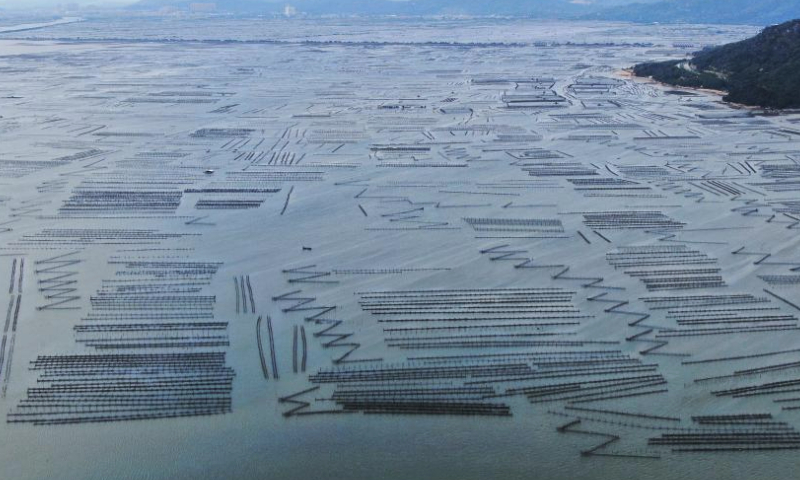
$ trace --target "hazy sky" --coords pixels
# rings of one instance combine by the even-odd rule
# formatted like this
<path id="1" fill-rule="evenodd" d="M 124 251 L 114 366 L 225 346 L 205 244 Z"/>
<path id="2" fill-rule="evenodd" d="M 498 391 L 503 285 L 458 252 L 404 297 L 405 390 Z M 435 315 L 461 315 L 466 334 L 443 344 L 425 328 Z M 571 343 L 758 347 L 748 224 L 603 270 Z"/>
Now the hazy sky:
<path id="1" fill-rule="evenodd" d="M 58 5 L 72 4 L 106 6 L 116 6 L 130 4 L 134 3 L 139 0 L 0 0 L 0 8 L 11 8 L 50 7 Z M 656 0 L 571 0 L 575 3 L 595 3 L 607 5 L 612 5 L 622 3 L 645 2 L 652 2 Z M 265 3 L 284 3 L 288 4 L 293 3 L 292 0 L 260 0 Z M 195 0 L 198 2 L 211 2 L 220 5 L 224 5 L 226 0 Z M 406 0 L 393 0 L 396 1 L 408 1 Z M 334 3 L 337 0 L 329 0 Z"/>
<path id="2" fill-rule="evenodd" d="M 53 6 L 61 4 L 100 5 L 107 5 L 111 6 L 116 5 L 133 3 L 136 0 L 0 0 L 0 8 L 6 7 L 11 8 L 49 6 Z"/>

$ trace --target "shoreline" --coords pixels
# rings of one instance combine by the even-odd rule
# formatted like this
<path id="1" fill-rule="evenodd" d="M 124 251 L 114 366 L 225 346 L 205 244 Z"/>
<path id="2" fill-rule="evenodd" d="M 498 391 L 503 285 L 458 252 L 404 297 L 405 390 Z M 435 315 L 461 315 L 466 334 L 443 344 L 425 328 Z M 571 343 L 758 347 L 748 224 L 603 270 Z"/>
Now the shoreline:
<path id="1" fill-rule="evenodd" d="M 723 90 L 675 85 L 657 80 L 652 77 L 643 77 L 634 75 L 632 68 L 624 68 L 613 72 L 615 76 L 631 80 L 640 79 L 643 83 L 647 82 L 674 89 L 681 89 L 694 92 L 699 92 L 719 96 L 719 102 L 738 110 L 742 109 L 747 110 L 760 112 L 764 114 L 791 114 L 796 112 L 794 110 L 786 109 L 777 109 L 765 107 L 749 105 L 724 100 L 724 96 L 730 93 Z"/>

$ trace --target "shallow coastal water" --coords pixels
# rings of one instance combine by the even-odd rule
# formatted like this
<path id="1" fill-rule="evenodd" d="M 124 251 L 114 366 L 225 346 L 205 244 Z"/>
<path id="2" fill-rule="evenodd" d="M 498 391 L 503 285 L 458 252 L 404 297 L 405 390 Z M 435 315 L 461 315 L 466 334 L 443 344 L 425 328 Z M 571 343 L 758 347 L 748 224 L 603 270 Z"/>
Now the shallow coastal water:
<path id="1" fill-rule="evenodd" d="M 617 74 L 642 59 L 676 58 L 703 46 L 752 36 L 753 27 L 659 26 L 494 20 L 290 21 L 227 19 L 192 21 L 151 18 L 128 22 L 93 20 L 4 35 L 0 47 L 0 278 L 9 285 L 1 401 L 11 423 L 1 424 L 3 478 L 593 478 L 791 478 L 798 466 L 794 445 L 798 416 L 790 383 L 797 379 L 797 189 L 798 115 L 765 116 L 729 107 L 711 93 L 681 91 Z M 648 441 L 669 434 L 744 435 L 734 447 L 770 450 L 681 452 Z M 387 389 L 398 398 L 420 400 L 422 389 L 434 389 L 446 416 L 366 412 Z M 121 357 L 70 370 L 48 371 L 31 362 L 70 355 L 159 355 L 148 368 L 108 367 Z M 223 355 L 221 365 L 169 368 L 166 355 Z M 388 379 L 326 382 L 314 375 L 372 372 L 394 368 Z M 510 416 L 460 415 L 455 402 L 507 407 Z M 693 445 L 706 448 L 731 446 L 710 441 Z M 213 382 L 213 393 L 201 393 L 202 381 Z M 347 392 L 365 403 L 340 401 Z M 449 377 L 442 371 L 473 368 Z M 433 375 L 410 374 L 431 367 Z"/>

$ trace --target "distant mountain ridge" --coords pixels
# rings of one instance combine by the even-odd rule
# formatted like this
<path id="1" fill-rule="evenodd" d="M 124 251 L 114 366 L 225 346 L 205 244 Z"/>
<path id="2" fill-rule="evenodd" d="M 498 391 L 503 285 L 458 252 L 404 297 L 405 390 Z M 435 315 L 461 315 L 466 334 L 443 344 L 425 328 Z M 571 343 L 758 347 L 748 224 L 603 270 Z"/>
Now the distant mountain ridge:
<path id="1" fill-rule="evenodd" d="M 406 1 L 390 0 L 140 0 L 127 8 L 134 10 L 157 10 L 168 7 L 186 10 L 194 3 L 216 3 L 218 11 L 239 14 L 263 14 L 278 15 L 284 12 L 284 6 L 291 5 L 298 12 L 313 15 L 390 15 L 413 16 L 451 15 L 492 16 L 514 16 L 555 19 L 576 19 L 642 22 L 770 25 L 800 17 L 800 0 L 492 0 L 410 0 Z"/>
<path id="2" fill-rule="evenodd" d="M 452 15 L 499 16 L 523 16 L 543 18 L 571 18 L 592 13 L 608 7 L 629 3 L 636 0 L 493 0 L 412 0 L 406 1 L 384 0 L 218 0 L 141 0 L 128 8 L 134 10 L 155 10 L 166 7 L 186 9 L 193 3 L 216 3 L 218 10 L 244 14 L 281 14 L 286 5 L 290 5 L 300 12 L 316 15 L 406 15 L 411 16 L 448 14 Z"/>
<path id="3" fill-rule="evenodd" d="M 639 76 L 647 76 L 666 83 L 680 86 L 713 88 L 727 90 L 724 100 L 749 105 L 779 108 L 800 108 L 800 19 L 764 29 L 759 35 L 746 40 L 701 51 L 688 61 L 670 61 L 639 64 L 634 67 L 634 73 Z"/>
<path id="4" fill-rule="evenodd" d="M 800 17 L 800 0 L 663 0 L 655 3 L 638 3 L 605 9 L 591 14 L 584 18 L 603 20 L 618 20 L 636 22 L 734 24 L 765 25 L 776 24 Z"/>

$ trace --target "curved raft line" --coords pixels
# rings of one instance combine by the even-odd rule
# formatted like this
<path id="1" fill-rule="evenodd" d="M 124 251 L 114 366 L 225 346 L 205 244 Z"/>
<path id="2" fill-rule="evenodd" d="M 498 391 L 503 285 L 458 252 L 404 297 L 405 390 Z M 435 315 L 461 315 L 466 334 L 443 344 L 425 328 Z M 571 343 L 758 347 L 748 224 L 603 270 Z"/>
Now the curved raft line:
<path id="1" fill-rule="evenodd" d="M 33 272 L 40 277 L 37 281 L 39 285 L 39 290 L 44 296 L 48 303 L 42 306 L 35 307 L 39 310 L 80 310 L 79 306 L 66 306 L 80 300 L 81 296 L 77 295 L 78 289 L 73 285 L 77 284 L 76 278 L 80 271 L 70 268 L 84 261 L 73 256 L 82 252 L 76 251 L 34 262 L 37 267 L 44 266 L 43 268 L 38 268 Z"/>
<path id="2" fill-rule="evenodd" d="M 296 276 L 288 279 L 288 283 L 312 283 L 335 284 L 340 282 L 334 280 L 321 280 L 332 275 L 332 271 L 321 271 L 315 270 L 318 265 L 315 264 L 305 266 L 282 270 L 282 273 Z"/>
<path id="3" fill-rule="evenodd" d="M 643 455 L 629 454 L 611 453 L 601 452 L 610 445 L 619 441 L 621 437 L 615 435 L 602 432 L 574 428 L 581 424 L 581 419 L 576 419 L 556 428 L 559 433 L 585 435 L 583 436 L 601 437 L 606 439 L 592 448 L 580 451 L 582 456 L 598 456 L 622 458 L 657 459 L 662 457 L 655 455 Z"/>
<path id="4" fill-rule="evenodd" d="M 281 397 L 278 399 L 279 403 L 294 405 L 294 407 L 282 414 L 285 417 L 321 414 L 340 414 L 357 413 L 355 410 L 315 410 L 307 411 L 306 409 L 312 405 L 310 401 L 299 400 L 298 398 L 309 393 L 319 390 L 321 386 L 315 386 L 287 396 Z"/>
<path id="5" fill-rule="evenodd" d="M 625 338 L 629 342 L 647 343 L 650 347 L 640 351 L 641 355 L 648 355 L 689 356 L 684 354 L 669 353 L 656 351 L 668 345 L 669 341 L 641 338 L 654 333 L 657 327 L 642 324 L 642 322 L 650 317 L 649 313 L 621 309 L 631 302 L 621 299 L 607 298 L 609 291 L 625 291 L 623 287 L 604 285 L 604 277 L 586 277 L 566 276 L 571 268 L 563 265 L 536 265 L 533 259 L 525 255 L 529 251 L 511 248 L 507 243 L 492 248 L 481 250 L 480 254 L 490 254 L 490 261 L 512 261 L 517 262 L 513 268 L 563 268 L 559 272 L 552 276 L 552 280 L 584 282 L 579 285 L 586 289 L 601 289 L 607 291 L 587 298 L 587 300 L 605 303 L 611 303 L 615 304 L 603 311 L 607 313 L 638 317 L 632 322 L 628 323 L 629 327 L 644 329 L 635 335 Z"/>
<path id="6" fill-rule="evenodd" d="M 271 298 L 276 302 L 295 302 L 289 307 L 281 310 L 286 313 L 293 312 L 317 312 L 309 316 L 304 316 L 304 321 L 313 322 L 318 325 L 329 325 L 312 335 L 316 338 L 331 339 L 322 343 L 323 348 L 349 348 L 346 352 L 337 358 L 333 359 L 334 364 L 365 362 L 378 362 L 383 360 L 382 358 L 362 359 L 349 359 L 350 355 L 362 346 L 359 342 L 345 341 L 353 336 L 355 332 L 339 333 L 333 331 L 345 322 L 341 319 L 323 318 L 326 314 L 335 310 L 337 306 L 311 306 L 317 299 L 313 297 L 298 296 L 303 290 L 297 290 Z"/>

